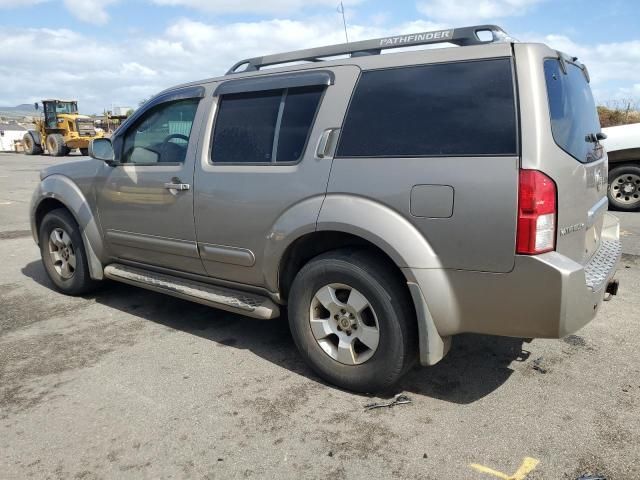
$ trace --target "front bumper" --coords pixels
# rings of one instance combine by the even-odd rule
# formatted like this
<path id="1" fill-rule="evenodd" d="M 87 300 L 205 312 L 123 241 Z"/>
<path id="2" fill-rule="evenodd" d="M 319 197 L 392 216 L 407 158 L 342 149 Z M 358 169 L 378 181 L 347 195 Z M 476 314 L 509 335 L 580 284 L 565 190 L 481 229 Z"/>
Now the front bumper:
<path id="1" fill-rule="evenodd" d="M 423 293 L 436 329 L 441 337 L 467 332 L 529 338 L 560 338 L 578 330 L 594 318 L 603 300 L 608 283 L 612 280 L 621 256 L 621 245 L 619 241 L 619 222 L 617 218 L 607 214 L 600 247 L 585 266 L 555 251 L 534 256 L 516 256 L 514 269 L 510 273 L 498 274 L 482 272 L 443 270 L 411 269 L 411 274 Z"/>

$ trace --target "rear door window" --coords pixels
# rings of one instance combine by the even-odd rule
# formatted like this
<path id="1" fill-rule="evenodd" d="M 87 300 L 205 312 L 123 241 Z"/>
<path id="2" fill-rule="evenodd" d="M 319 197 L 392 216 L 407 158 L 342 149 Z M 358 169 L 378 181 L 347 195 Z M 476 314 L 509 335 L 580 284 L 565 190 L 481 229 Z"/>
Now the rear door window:
<path id="1" fill-rule="evenodd" d="M 296 162 L 302 157 L 314 119 L 324 88 L 314 86 L 225 95 L 221 97 L 220 104 L 213 135 L 211 158 L 214 163 L 255 163 Z"/>
<path id="2" fill-rule="evenodd" d="M 517 155 L 517 133 L 515 100 L 511 60 L 507 58 L 415 66 L 363 72 L 357 86 L 344 125 L 337 156 L 348 157 L 391 157 Z"/>
<path id="3" fill-rule="evenodd" d="M 600 125 L 595 104 L 591 90 L 584 73 L 581 68 L 574 64 L 565 61 L 566 73 L 562 70 L 559 59 L 547 59 L 544 63 L 544 68 L 548 97 L 552 131 L 555 142 L 565 151 L 581 162 L 585 163 L 599 159 L 602 155 L 602 150 L 597 144 L 584 140 L 587 136 L 600 132 Z"/>

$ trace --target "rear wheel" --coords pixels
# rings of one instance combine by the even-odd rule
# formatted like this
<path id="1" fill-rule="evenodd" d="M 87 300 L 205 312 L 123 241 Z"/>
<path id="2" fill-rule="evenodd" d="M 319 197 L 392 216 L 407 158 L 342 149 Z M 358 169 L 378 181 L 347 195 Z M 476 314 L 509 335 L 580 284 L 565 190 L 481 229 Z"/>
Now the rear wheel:
<path id="1" fill-rule="evenodd" d="M 630 211 L 635 211 L 640 210 L 640 166 L 632 164 L 620 166 L 612 169 L 609 173 L 609 184 L 608 195 L 610 204 L 619 210 Z"/>
<path id="2" fill-rule="evenodd" d="M 36 142 L 31 132 L 29 132 L 24 135 L 23 140 L 24 152 L 28 155 L 38 155 L 42 153 L 42 149 L 41 145 Z"/>
<path id="3" fill-rule="evenodd" d="M 345 389 L 361 392 L 372 392 L 390 389 L 413 364 L 417 357 L 417 337 L 415 316 L 410 298 L 399 275 L 366 251 L 350 250 L 337 250 L 317 257 L 304 266 L 295 278 L 289 297 L 289 322 L 294 340 L 301 354 L 314 371 L 327 381 Z"/>
<path id="4" fill-rule="evenodd" d="M 79 149 L 82 156 L 88 156 L 89 152 L 89 149 L 87 148 L 81 148 Z"/>
<path id="5" fill-rule="evenodd" d="M 59 156 L 64 156 L 68 154 L 70 150 L 65 145 L 64 139 L 62 135 L 58 134 L 51 134 L 47 136 L 46 141 L 47 149 L 51 155 L 58 157 Z"/>
<path id="6" fill-rule="evenodd" d="M 69 295 L 79 295 L 89 292 L 99 284 L 90 278 L 86 253 L 78 225 L 66 209 L 57 209 L 46 214 L 40 226 L 39 235 L 39 240 L 42 260 L 49 277 L 58 290 Z"/>

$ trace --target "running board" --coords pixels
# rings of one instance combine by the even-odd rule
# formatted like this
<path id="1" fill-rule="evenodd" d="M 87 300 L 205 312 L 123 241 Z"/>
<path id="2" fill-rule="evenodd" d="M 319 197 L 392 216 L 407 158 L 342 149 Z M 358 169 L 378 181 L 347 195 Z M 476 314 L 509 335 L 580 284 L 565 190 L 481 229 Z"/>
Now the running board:
<path id="1" fill-rule="evenodd" d="M 110 279 L 203 304 L 213 307 L 261 319 L 270 319 L 278 317 L 280 313 L 279 307 L 271 299 L 259 295 L 203 283 L 120 264 L 110 264 L 104 268 L 104 276 Z"/>

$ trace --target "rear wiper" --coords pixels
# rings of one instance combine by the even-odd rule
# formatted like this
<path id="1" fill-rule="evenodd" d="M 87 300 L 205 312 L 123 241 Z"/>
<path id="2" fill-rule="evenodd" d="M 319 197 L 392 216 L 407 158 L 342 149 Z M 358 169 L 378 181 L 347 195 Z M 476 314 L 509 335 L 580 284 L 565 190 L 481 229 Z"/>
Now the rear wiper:
<path id="1" fill-rule="evenodd" d="M 603 140 L 607 138 L 606 134 L 602 132 L 597 132 L 599 133 L 590 133 L 585 136 L 585 141 L 589 143 L 597 143 L 601 140 Z"/>

